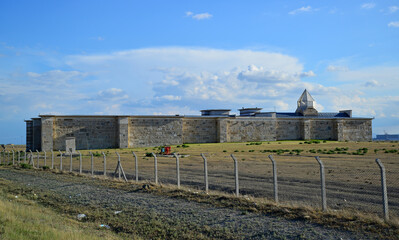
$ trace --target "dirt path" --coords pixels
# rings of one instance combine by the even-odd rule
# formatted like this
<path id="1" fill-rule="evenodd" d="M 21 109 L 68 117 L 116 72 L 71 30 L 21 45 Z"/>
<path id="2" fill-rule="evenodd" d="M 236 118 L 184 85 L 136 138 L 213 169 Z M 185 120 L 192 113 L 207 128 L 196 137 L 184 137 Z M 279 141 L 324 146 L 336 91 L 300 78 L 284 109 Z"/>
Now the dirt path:
<path id="1" fill-rule="evenodd" d="M 252 239 L 362 239 L 375 238 L 365 233 L 355 233 L 342 230 L 332 229 L 302 221 L 287 220 L 279 217 L 269 216 L 263 214 L 251 213 L 225 208 L 214 207 L 208 204 L 203 204 L 175 198 L 166 197 L 138 191 L 127 191 L 99 185 L 96 180 L 88 177 L 81 177 L 65 174 L 55 174 L 51 172 L 30 170 L 17 170 L 3 167 L 0 171 L 0 178 L 11 181 L 20 186 L 32 189 L 39 194 L 46 194 L 47 197 L 51 197 L 50 193 L 66 202 L 69 206 L 91 206 L 101 211 L 110 211 L 122 210 L 125 214 L 111 216 L 123 218 L 125 223 L 134 225 L 136 223 L 125 213 L 134 214 L 142 214 L 162 219 L 172 224 L 182 224 L 192 231 L 200 231 L 201 236 L 213 238 Z M 208 235 L 213 232 L 218 234 Z"/>

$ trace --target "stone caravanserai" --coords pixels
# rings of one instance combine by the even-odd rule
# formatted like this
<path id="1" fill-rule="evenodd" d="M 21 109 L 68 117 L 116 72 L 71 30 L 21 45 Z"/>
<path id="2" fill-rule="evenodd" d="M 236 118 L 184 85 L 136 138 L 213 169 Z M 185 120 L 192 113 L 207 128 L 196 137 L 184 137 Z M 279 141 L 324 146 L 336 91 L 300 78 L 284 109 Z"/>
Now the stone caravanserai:
<path id="1" fill-rule="evenodd" d="M 119 115 L 115 116 L 107 115 L 41 115 L 37 118 L 26 120 L 26 149 L 36 151 L 67 150 L 68 140 L 78 149 L 128 148 L 167 145 L 178 145 L 186 143 L 212 143 L 285 140 L 308 140 L 313 139 L 347 141 L 372 141 L 372 118 L 366 118 L 352 117 L 352 110 L 347 110 L 331 113 L 318 112 L 314 106 L 314 100 L 306 89 L 297 102 L 297 111 L 292 113 L 272 112 L 261 112 L 262 108 L 245 108 L 239 109 L 239 115 L 230 115 L 230 109 L 214 109 L 202 110 L 200 116 L 149 116 Z"/>

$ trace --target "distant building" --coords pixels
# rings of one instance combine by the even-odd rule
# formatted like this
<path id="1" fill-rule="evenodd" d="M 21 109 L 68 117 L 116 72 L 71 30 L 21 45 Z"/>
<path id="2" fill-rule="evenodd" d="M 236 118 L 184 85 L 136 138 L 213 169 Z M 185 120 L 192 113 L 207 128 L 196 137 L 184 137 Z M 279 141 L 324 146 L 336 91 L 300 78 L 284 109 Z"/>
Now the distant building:
<path id="1" fill-rule="evenodd" d="M 186 143 L 200 143 L 233 142 L 291 140 L 304 140 L 313 139 L 347 141 L 372 141 L 372 118 L 364 118 L 352 117 L 352 110 L 347 110 L 331 113 L 318 112 L 315 108 L 314 100 L 306 89 L 297 102 L 297 110 L 293 112 L 261 112 L 262 108 L 245 108 L 239 109 L 239 116 L 229 114 L 231 109 L 215 109 L 201 110 L 201 116 L 146 116 L 124 115 L 111 116 L 105 115 L 101 116 L 95 115 L 41 115 L 37 118 L 26 120 L 26 142 L 27 150 L 63 150 L 67 148 L 66 141 L 73 145 L 70 141 L 75 141 L 76 149 L 125 148 L 167 145 L 176 145 Z"/>
<path id="2" fill-rule="evenodd" d="M 376 135 L 376 138 L 372 140 L 381 141 L 399 141 L 399 134 L 385 134 L 381 135 Z"/>

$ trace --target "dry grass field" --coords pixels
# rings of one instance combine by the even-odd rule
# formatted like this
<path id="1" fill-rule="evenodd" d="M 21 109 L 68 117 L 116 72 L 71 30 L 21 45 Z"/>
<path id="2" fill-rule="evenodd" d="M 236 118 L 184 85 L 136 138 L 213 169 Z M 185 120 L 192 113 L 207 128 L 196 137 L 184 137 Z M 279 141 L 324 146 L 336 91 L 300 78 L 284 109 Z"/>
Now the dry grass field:
<path id="1" fill-rule="evenodd" d="M 183 146 L 171 146 L 173 151 L 185 156 L 180 158 L 180 164 L 181 184 L 195 191 L 204 191 L 204 185 L 203 160 L 199 154 L 204 153 L 208 161 L 209 187 L 211 191 L 217 191 L 228 193 L 234 193 L 234 164 L 230 155 L 234 154 L 238 160 L 240 188 L 240 194 L 255 197 L 273 199 L 273 189 L 272 164 L 267 155 L 272 154 L 277 163 L 279 198 L 281 203 L 297 206 L 304 206 L 321 207 L 320 178 L 319 166 L 314 157 L 319 156 L 325 166 L 328 208 L 333 210 L 358 211 L 374 214 L 382 217 L 380 170 L 374 159 L 380 158 L 386 169 L 390 215 L 394 218 L 399 217 L 399 142 L 352 142 L 318 141 L 309 142 L 301 141 L 279 141 L 277 142 L 244 143 L 192 144 L 187 144 Z M 154 157 L 147 157 L 146 153 L 159 153 L 159 148 L 149 148 L 91 150 L 94 154 L 94 171 L 97 176 L 103 174 L 103 157 L 99 154 L 104 151 L 107 156 L 107 175 L 112 176 L 117 163 L 117 156 L 115 152 L 119 152 L 121 156 L 121 162 L 129 180 L 133 181 L 135 177 L 133 151 L 138 155 L 139 181 L 154 181 Z M 176 185 L 176 162 L 174 157 L 167 157 L 158 155 L 158 177 L 161 184 Z M 90 158 L 89 151 L 82 151 L 84 172 L 90 174 Z M 63 157 L 63 171 L 69 171 L 70 157 Z M 78 171 L 79 165 L 79 157 L 73 157 L 73 171 Z M 55 152 L 54 163 L 55 168 L 60 169 L 60 156 Z M 51 153 L 47 153 L 47 161 L 46 165 L 51 166 Z M 39 161 L 40 167 L 44 165 L 43 153 L 41 153 Z M 36 153 L 32 159 L 37 162 Z M 13 147 L 18 150 L 18 145 Z"/>

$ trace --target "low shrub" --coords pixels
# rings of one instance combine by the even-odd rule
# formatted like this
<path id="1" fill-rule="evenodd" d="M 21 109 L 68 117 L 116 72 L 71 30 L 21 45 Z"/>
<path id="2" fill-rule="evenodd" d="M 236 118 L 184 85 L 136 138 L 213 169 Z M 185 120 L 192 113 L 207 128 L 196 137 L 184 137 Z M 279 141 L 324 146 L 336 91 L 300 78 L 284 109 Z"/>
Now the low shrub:
<path id="1" fill-rule="evenodd" d="M 152 157 L 152 153 L 150 152 L 146 152 L 145 155 L 147 157 Z"/>
<path id="2" fill-rule="evenodd" d="M 25 163 L 21 163 L 20 166 L 21 168 L 26 169 L 32 169 L 32 165 Z"/>

